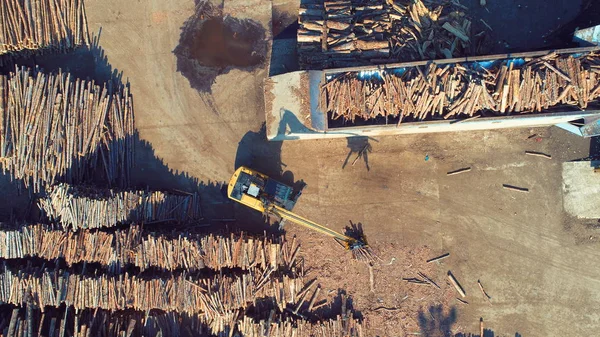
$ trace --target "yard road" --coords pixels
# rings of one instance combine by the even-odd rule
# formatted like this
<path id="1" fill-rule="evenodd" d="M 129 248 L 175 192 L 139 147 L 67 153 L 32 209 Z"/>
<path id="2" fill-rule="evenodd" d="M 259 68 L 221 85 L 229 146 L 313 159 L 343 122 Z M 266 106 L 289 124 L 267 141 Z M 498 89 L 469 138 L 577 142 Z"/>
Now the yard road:
<path id="1" fill-rule="evenodd" d="M 299 214 L 340 231 L 350 220 L 362 223 L 373 247 L 428 247 L 433 254 L 451 253 L 450 257 L 440 262 L 433 277 L 443 284 L 450 269 L 466 290 L 468 306 L 449 297 L 448 304 L 458 310 L 451 327 L 453 332 L 478 332 L 480 316 L 496 336 L 595 336 L 600 327 L 600 231 L 566 216 L 562 208 L 561 165 L 563 161 L 585 158 L 589 155 L 589 142 L 557 128 L 522 129 L 390 137 L 357 141 L 345 139 L 268 143 L 260 129 L 264 122 L 263 82 L 268 73 L 271 27 L 272 5 L 269 1 L 225 0 L 222 9 L 228 27 L 217 28 L 227 41 L 207 41 L 209 46 L 197 47 L 206 32 L 195 32 L 197 20 L 203 20 L 192 0 L 144 1 L 89 0 L 86 7 L 91 32 L 99 36 L 99 49 L 93 51 L 96 62 L 96 76 L 117 71 L 130 83 L 135 105 L 136 123 L 139 134 L 135 183 L 156 188 L 201 189 L 205 209 L 222 218 L 237 218 L 239 228 L 261 231 L 260 216 L 227 202 L 220 193 L 219 183 L 228 181 L 237 164 L 245 164 L 288 182 L 303 179 L 308 185 L 296 209 Z M 317 245 L 330 244 L 333 251 L 339 248 L 318 235 L 288 224 L 286 230 L 303 238 L 303 251 L 308 267 L 319 259 L 310 253 Z M 362 142 L 369 142 L 371 151 L 352 164 Z M 551 154 L 552 160 L 524 155 L 526 149 Z M 529 188 L 529 194 L 503 189 L 502 183 Z M 478 279 L 491 297 L 491 305 L 485 300 L 478 287 Z M 453 176 L 445 173 L 470 166 L 472 171 Z M 281 2 L 275 5 L 294 11 L 294 2 Z M 193 58 L 216 64 L 211 68 L 202 67 Z M 203 53 L 211 45 L 219 53 Z M 408 275 L 397 275 L 397 282 Z"/>

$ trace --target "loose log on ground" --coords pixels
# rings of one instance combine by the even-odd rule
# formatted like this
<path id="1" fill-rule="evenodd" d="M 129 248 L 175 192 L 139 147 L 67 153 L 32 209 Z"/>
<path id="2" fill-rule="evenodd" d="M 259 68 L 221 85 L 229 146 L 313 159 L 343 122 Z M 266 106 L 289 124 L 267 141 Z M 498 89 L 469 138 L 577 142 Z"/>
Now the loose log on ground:
<path id="1" fill-rule="evenodd" d="M 524 193 L 528 193 L 529 191 L 529 189 L 527 188 L 515 186 L 507 184 L 502 184 L 503 188 L 506 189 L 510 190 Z"/>
<path id="2" fill-rule="evenodd" d="M 552 159 L 552 156 L 544 153 L 533 151 L 525 151 L 525 154 L 532 156 L 535 156 L 544 158 L 548 159 Z"/>
<path id="3" fill-rule="evenodd" d="M 464 297 L 467 295 L 462 287 L 451 272 L 452 271 L 448 271 L 448 278 L 450 281 L 450 282 L 461 296 Z"/>
<path id="4" fill-rule="evenodd" d="M 471 167 L 466 167 L 468 168 L 463 168 L 448 172 L 447 173 L 448 176 L 456 175 L 462 173 L 468 172 L 471 171 Z"/>
<path id="5" fill-rule="evenodd" d="M 432 262 L 439 261 L 446 258 L 450 256 L 450 253 L 446 253 L 441 255 L 430 259 L 426 261 L 426 263 L 430 263 Z"/>

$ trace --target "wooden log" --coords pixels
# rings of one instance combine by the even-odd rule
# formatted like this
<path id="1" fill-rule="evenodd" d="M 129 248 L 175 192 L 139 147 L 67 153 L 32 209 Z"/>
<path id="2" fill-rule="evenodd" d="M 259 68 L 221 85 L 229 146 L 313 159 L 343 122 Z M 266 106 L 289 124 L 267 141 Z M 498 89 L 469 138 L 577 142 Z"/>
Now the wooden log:
<path id="1" fill-rule="evenodd" d="M 461 296 L 464 298 L 466 295 L 466 294 L 464 290 L 451 272 L 449 270 L 447 275 L 450 282 Z"/>
<path id="2" fill-rule="evenodd" d="M 450 253 L 446 253 L 441 255 L 430 259 L 426 261 L 426 263 L 430 263 L 432 262 L 439 261 L 446 258 L 450 256 Z"/>
<path id="3" fill-rule="evenodd" d="M 479 279 L 477 282 L 481 292 L 486 299 L 491 305 L 491 298 L 484 289 Z"/>
<path id="4" fill-rule="evenodd" d="M 443 24 L 442 27 L 460 39 L 465 42 L 469 42 L 470 40 L 468 36 L 466 35 L 460 30 L 452 25 L 451 23 L 447 22 Z"/>
<path id="5" fill-rule="evenodd" d="M 532 156 L 541 157 L 547 159 L 552 159 L 552 156 L 544 153 L 533 151 L 525 151 L 525 154 L 528 155 Z"/>
<path id="6" fill-rule="evenodd" d="M 356 49 L 367 50 L 377 50 L 384 49 L 388 48 L 390 42 L 386 41 L 373 41 L 357 40 L 353 42 Z"/>
<path id="7" fill-rule="evenodd" d="M 484 327 L 483 318 L 480 318 L 480 327 L 479 325 L 480 331 L 480 336 L 483 337 L 484 335 Z M 481 0 L 484 1 L 486 0 Z"/>
<path id="8" fill-rule="evenodd" d="M 467 168 L 463 168 L 448 172 L 447 173 L 448 176 L 456 175 L 462 173 L 469 172 L 471 171 L 471 167 L 465 167 Z"/>
<path id="9" fill-rule="evenodd" d="M 502 184 L 503 188 L 506 189 L 519 192 L 528 193 L 529 191 L 529 189 L 528 188 L 513 186 L 514 185 Z"/>
<path id="10" fill-rule="evenodd" d="M 317 43 L 321 42 L 321 35 L 306 35 L 298 34 L 297 37 L 297 41 L 300 43 Z"/>
<path id="11" fill-rule="evenodd" d="M 341 31 L 342 31 L 346 30 L 352 26 L 351 23 L 350 23 L 339 21 L 328 19 L 326 22 L 326 24 L 327 28 L 336 30 Z"/>

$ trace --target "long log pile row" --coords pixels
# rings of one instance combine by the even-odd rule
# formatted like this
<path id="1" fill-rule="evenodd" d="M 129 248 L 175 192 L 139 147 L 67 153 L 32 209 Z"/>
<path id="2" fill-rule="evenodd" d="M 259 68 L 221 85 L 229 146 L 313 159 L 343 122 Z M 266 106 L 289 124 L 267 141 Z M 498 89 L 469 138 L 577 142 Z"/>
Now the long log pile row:
<path id="1" fill-rule="evenodd" d="M 415 60 L 460 57 L 468 54 L 471 44 L 471 22 L 454 2 L 444 1 L 397 0 L 307 0 L 302 3 L 299 11 L 298 50 L 301 67 L 305 69 L 318 69 Z"/>
<path id="2" fill-rule="evenodd" d="M 15 272 L 5 266 L 0 278 L 0 301 L 7 304 L 26 305 L 32 293 L 38 307 L 50 306 L 57 307 L 63 304 L 69 305 L 78 310 L 89 308 L 99 308 L 107 310 L 118 310 L 131 309 L 144 311 L 156 309 L 171 311 L 203 314 L 207 318 L 217 317 L 233 310 L 245 309 L 258 300 L 265 297 L 273 298 L 277 304 L 284 308 L 289 304 L 294 304 L 303 288 L 302 278 L 268 273 L 245 274 L 232 276 L 217 276 L 205 278 L 195 278 L 183 274 L 169 277 L 153 278 L 144 278 L 130 275 L 126 273 L 118 276 L 86 276 L 62 271 L 36 270 Z"/>
<path id="3" fill-rule="evenodd" d="M 121 224 L 175 221 L 179 222 L 197 220 L 202 216 L 200 206 L 199 197 L 196 193 L 184 195 L 168 194 L 157 191 L 153 192 L 145 191 L 116 191 L 108 189 L 89 188 L 64 184 L 60 184 L 50 188 L 46 197 L 39 200 L 38 206 L 50 220 L 60 223 L 64 229 L 76 230 L 81 229 L 92 229 L 112 227 Z"/>
<path id="4" fill-rule="evenodd" d="M 400 75 L 394 72 L 384 72 L 380 78 L 361 79 L 351 73 L 340 74 L 322 86 L 320 102 L 323 110 L 327 112 L 332 120 L 341 119 L 345 122 L 353 123 L 357 120 L 369 120 L 381 117 L 399 118 L 399 123 L 403 121 L 419 121 L 436 119 L 467 118 L 484 115 L 491 116 L 541 112 L 555 106 L 570 106 L 584 109 L 600 96 L 600 55 L 595 53 L 577 56 L 567 55 L 558 55 L 553 53 L 542 57 L 526 60 L 522 65 L 506 60 L 497 61 L 492 68 L 487 69 L 476 63 L 437 65 L 433 63 L 426 66 L 417 66 L 408 68 Z"/>
<path id="5" fill-rule="evenodd" d="M 225 268 L 238 268 L 244 270 L 290 269 L 295 263 L 300 248 L 295 239 L 286 242 L 283 238 L 257 239 L 242 234 L 226 236 L 207 235 L 203 236 L 180 233 L 174 238 L 152 234 L 144 235 L 139 226 L 131 226 L 129 230 L 118 230 L 112 233 L 83 230 L 76 233 L 52 229 L 43 225 L 28 225 L 12 230 L 0 229 L 0 259 L 16 259 L 34 257 L 50 260 L 61 258 L 70 266 L 77 263 L 88 262 L 116 268 L 130 266 L 134 266 L 143 271 L 152 268 L 169 271 L 183 270 L 193 272 L 206 268 L 217 270 Z"/>
<path id="6" fill-rule="evenodd" d="M 102 176 L 108 184 L 125 185 L 129 178 L 129 171 L 133 164 L 133 138 L 134 132 L 132 100 L 127 87 L 114 90 L 97 85 L 92 81 L 74 79 L 68 73 L 48 74 L 23 67 L 8 75 L 0 76 L 0 159 L 4 171 L 10 173 L 13 178 L 21 179 L 37 193 L 42 187 L 60 182 L 79 183 Z"/>
<path id="7" fill-rule="evenodd" d="M 184 313 L 153 311 L 146 312 L 134 311 L 121 311 L 113 312 L 100 309 L 75 311 L 71 308 L 62 309 L 46 308 L 43 312 L 30 303 L 26 309 L 20 308 L 4 308 L 0 312 L 0 334 L 5 337 L 28 337 L 30 327 L 35 336 L 55 336 L 72 337 L 76 336 L 93 337 L 119 337 L 126 336 L 131 337 L 188 336 L 203 336 L 207 334 L 212 334 L 217 336 L 258 337 L 270 336 L 275 337 L 307 337 L 312 336 L 351 337 L 359 337 L 363 336 L 361 324 L 351 316 L 344 317 L 340 316 L 334 319 L 314 323 L 310 323 L 304 320 L 274 315 L 270 321 L 262 320 L 257 321 L 253 318 L 245 316 L 237 321 L 233 320 L 234 324 L 230 326 L 224 324 L 220 327 L 210 328 L 201 315 L 192 315 Z"/>
<path id="8" fill-rule="evenodd" d="M 180 314 L 172 312 L 148 312 L 126 311 L 112 312 L 99 309 L 75 311 L 71 308 L 62 309 L 54 308 L 45 308 L 43 312 L 33 305 L 28 305 L 29 311 L 18 308 L 1 308 L 0 313 L 0 332 L 2 337 L 29 337 L 28 331 L 30 327 L 35 336 L 52 336 L 73 337 L 77 336 L 90 337 L 120 337 L 124 336 L 137 337 L 182 336 L 203 335 L 207 330 L 197 315 Z"/>
<path id="9" fill-rule="evenodd" d="M 82 45 L 88 45 L 90 41 L 83 0 L 2 0 L 0 4 L 0 15 L 2 19 L 2 25 L 0 25 L 0 55 L 10 53 L 50 48 L 61 52 Z"/>

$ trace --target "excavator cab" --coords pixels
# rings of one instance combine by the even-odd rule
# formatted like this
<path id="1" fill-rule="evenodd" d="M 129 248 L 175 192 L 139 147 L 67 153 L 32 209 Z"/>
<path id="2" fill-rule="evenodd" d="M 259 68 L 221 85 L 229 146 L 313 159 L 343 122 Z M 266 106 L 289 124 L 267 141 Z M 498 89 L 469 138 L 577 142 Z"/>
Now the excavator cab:
<path id="1" fill-rule="evenodd" d="M 301 194 L 301 190 L 295 192 L 293 188 L 261 173 L 242 166 L 236 170 L 228 185 L 228 197 L 261 212 L 265 213 L 265 205 L 273 204 L 290 211 L 292 210 Z"/>

